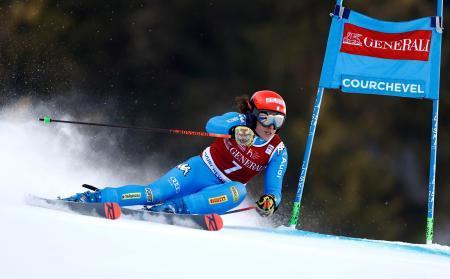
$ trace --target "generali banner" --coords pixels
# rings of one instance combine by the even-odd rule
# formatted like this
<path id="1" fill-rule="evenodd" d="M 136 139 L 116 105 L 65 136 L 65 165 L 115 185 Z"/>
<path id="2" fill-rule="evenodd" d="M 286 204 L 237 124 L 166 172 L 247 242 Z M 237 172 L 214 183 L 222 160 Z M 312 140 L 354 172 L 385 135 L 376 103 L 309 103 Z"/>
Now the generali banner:
<path id="1" fill-rule="evenodd" d="M 348 23 L 345 23 L 341 47 L 340 51 L 352 54 L 390 59 L 409 60 L 415 60 L 428 61 L 429 57 L 432 32 L 429 30 L 421 30 L 399 33 L 387 33 L 374 31 Z"/>
<path id="2" fill-rule="evenodd" d="M 414 98 L 439 99 L 440 59 L 441 54 L 442 34 L 433 23 L 437 19 L 433 17 L 427 17 L 404 22 L 391 22 L 374 19 L 346 8 L 345 16 L 334 13 L 331 26 L 319 86 L 325 88 L 335 88 L 347 93 L 370 94 Z"/>

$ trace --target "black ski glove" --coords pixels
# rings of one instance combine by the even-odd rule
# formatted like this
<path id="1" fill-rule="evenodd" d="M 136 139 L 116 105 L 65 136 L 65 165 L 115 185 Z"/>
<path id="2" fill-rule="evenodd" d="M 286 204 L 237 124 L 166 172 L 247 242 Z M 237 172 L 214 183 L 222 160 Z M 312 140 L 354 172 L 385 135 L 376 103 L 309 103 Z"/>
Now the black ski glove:
<path id="1" fill-rule="evenodd" d="M 266 217 L 271 216 L 276 210 L 277 209 L 274 195 L 270 194 L 264 194 L 256 203 L 256 210 L 261 216 Z"/>

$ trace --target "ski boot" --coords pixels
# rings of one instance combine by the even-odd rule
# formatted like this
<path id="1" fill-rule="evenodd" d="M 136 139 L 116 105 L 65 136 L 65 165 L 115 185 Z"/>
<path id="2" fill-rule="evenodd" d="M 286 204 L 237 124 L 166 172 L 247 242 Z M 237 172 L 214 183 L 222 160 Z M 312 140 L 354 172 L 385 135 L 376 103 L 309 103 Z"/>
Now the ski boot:
<path id="1" fill-rule="evenodd" d="M 156 205 L 149 207 L 145 207 L 145 209 L 154 212 L 162 212 L 176 214 L 189 214 L 189 212 L 182 198 L 179 198 L 181 199 L 170 200 L 158 205 Z"/>
<path id="2" fill-rule="evenodd" d="M 99 202 L 101 199 L 101 193 L 98 188 L 95 187 L 90 185 L 84 184 L 81 186 L 94 191 L 89 191 L 76 194 L 67 198 L 62 198 L 62 200 L 67 201 L 85 203 L 92 203 Z"/>

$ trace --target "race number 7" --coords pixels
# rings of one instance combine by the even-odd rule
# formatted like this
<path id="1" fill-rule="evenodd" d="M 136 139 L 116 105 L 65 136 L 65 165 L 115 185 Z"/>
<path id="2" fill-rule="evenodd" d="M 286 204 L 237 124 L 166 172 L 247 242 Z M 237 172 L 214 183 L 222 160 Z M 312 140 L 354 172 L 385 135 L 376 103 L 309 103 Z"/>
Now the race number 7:
<path id="1" fill-rule="evenodd" d="M 233 160 L 232 162 L 235 166 L 228 169 L 224 170 L 225 174 L 229 174 L 238 170 L 242 169 L 242 166 L 241 166 L 236 162 Z"/>

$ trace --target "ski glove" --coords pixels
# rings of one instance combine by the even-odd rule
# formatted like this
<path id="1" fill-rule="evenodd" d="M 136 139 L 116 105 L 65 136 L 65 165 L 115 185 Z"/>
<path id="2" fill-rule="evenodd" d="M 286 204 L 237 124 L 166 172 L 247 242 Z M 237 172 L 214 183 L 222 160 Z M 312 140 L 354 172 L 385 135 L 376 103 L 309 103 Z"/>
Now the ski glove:
<path id="1" fill-rule="evenodd" d="M 270 194 L 266 194 L 262 196 L 261 196 L 259 200 L 256 203 L 256 210 L 261 216 L 266 217 L 267 217 L 273 214 L 276 210 L 277 209 L 274 195 Z"/>
<path id="2" fill-rule="evenodd" d="M 230 132 L 232 136 L 236 141 L 239 145 L 248 147 L 252 146 L 255 135 L 252 129 L 245 126 L 237 126 L 232 128 Z"/>

